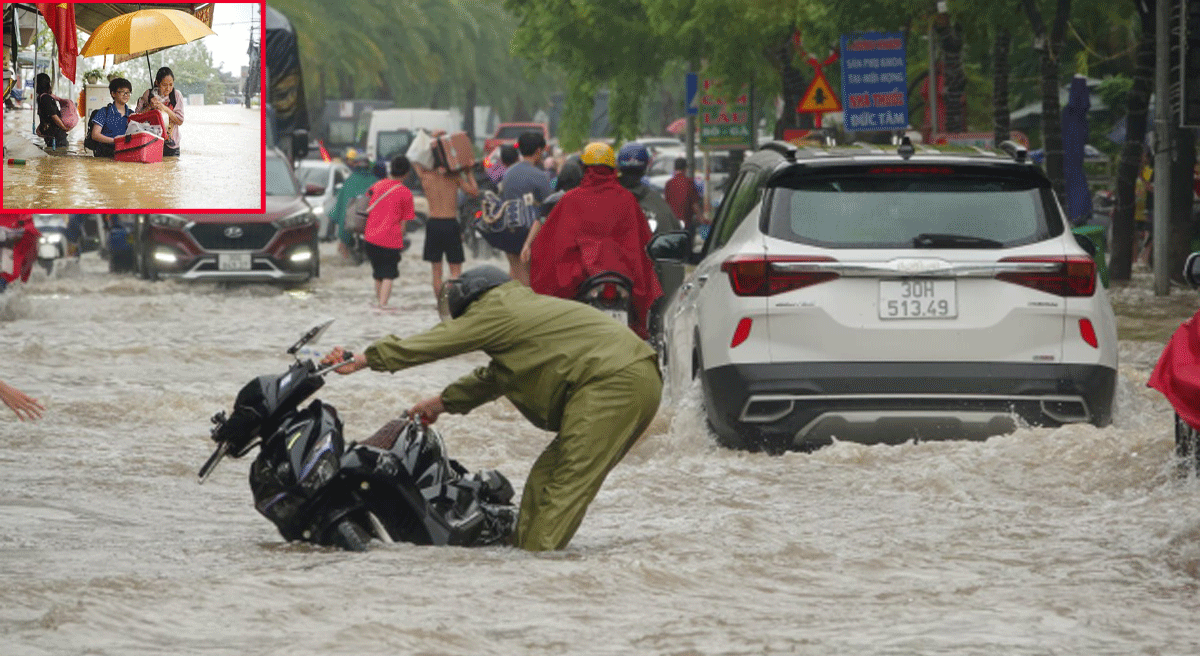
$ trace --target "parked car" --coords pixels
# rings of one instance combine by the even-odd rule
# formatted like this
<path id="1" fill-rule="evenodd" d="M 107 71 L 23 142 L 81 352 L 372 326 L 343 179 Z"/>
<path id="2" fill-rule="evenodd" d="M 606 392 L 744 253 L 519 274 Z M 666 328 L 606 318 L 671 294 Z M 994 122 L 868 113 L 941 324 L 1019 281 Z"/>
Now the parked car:
<path id="1" fill-rule="evenodd" d="M 283 154 L 276 149 L 268 149 L 265 164 L 265 212 L 244 214 L 152 214 L 139 217 L 140 249 L 142 273 L 151 280 L 167 277 L 191 280 L 302 282 L 319 275 L 318 221 L 301 193 L 298 181 Z"/>
<path id="2" fill-rule="evenodd" d="M 1116 321 L 1092 257 L 1068 227 L 1045 174 L 1018 149 L 1005 153 L 949 154 L 930 149 L 885 152 L 875 147 L 808 149 L 776 141 L 746 158 L 701 250 L 693 255 L 685 233 L 660 234 L 648 247 L 654 259 L 697 264 L 666 310 L 664 365 L 671 391 L 678 395 L 699 377 L 707 419 L 724 445 L 774 451 L 817 447 L 836 439 L 871 443 L 986 436 L 1012 431 L 1019 421 L 1042 427 L 1082 421 L 1103 427 L 1111 422 L 1117 365 Z"/>
<path id="3" fill-rule="evenodd" d="M 543 123 L 521 122 L 499 123 L 493 136 L 485 140 L 483 152 L 488 153 L 500 145 L 516 145 L 518 137 L 525 132 L 541 132 L 549 145 L 551 140 L 547 126 Z"/>
<path id="4" fill-rule="evenodd" d="M 318 233 L 322 238 L 337 238 L 331 234 L 328 215 L 336 204 L 338 192 L 352 171 L 342 162 L 305 159 L 300 161 L 296 173 L 298 181 L 319 224 Z"/>

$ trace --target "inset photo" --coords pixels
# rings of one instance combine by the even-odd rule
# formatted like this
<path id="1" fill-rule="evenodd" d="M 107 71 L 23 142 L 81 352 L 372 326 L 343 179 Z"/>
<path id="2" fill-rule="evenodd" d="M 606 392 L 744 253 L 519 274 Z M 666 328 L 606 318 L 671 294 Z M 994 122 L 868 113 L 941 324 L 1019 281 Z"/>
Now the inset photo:
<path id="1" fill-rule="evenodd" d="M 13 211 L 64 210 L 201 210 L 262 212 L 265 204 L 263 165 L 264 150 L 261 81 L 262 4 L 257 2 L 185 3 L 67 3 L 4 3 L 4 151 L 2 208 Z"/>

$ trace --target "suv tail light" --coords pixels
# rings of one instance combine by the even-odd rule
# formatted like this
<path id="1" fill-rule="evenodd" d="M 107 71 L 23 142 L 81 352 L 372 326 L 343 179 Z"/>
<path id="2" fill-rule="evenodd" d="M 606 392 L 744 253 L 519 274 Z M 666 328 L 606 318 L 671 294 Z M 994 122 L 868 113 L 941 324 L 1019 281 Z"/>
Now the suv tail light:
<path id="1" fill-rule="evenodd" d="M 831 257 L 801 257 L 750 255 L 740 255 L 729 258 L 721 264 L 721 270 L 728 274 L 734 293 L 739 296 L 769 296 L 832 280 L 840 277 L 837 272 L 822 269 L 819 264 L 837 262 Z"/>
<path id="2" fill-rule="evenodd" d="M 1066 297 L 1089 297 L 1095 293 L 1096 263 L 1088 256 L 1065 256 L 1063 257 L 1020 257 L 1004 258 L 1000 262 L 1017 264 L 1014 270 L 1001 272 L 996 274 L 997 279 L 1028 287 L 1059 296 Z"/>

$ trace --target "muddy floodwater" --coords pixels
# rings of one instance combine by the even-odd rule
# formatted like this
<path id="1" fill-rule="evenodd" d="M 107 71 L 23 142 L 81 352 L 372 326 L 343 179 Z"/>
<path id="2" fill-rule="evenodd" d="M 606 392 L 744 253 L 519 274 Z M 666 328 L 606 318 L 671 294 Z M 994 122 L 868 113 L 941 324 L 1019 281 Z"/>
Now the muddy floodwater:
<path id="1" fill-rule="evenodd" d="M 289 361 L 283 350 L 311 325 L 336 317 L 321 346 L 361 348 L 380 335 L 418 332 L 437 321 L 427 266 L 416 259 L 420 243 L 404 256 L 392 314 L 373 310 L 369 268 L 341 264 L 329 244 L 323 244 L 322 278 L 298 287 L 150 282 L 110 273 L 97 254 L 15 289 L 0 308 L 0 377 L 44 401 L 48 411 L 42 421 L 21 423 L 0 406 L 0 652 L 6 656 L 505 654 L 658 654 L 678 656 L 742 654 L 1033 655 L 1195 655 L 1200 646 L 1200 481 L 1175 477 L 1171 408 L 1145 383 L 1171 329 L 1200 305 L 1200 294 L 1178 290 L 1167 300 L 1151 296 L 1148 276 L 1110 292 L 1124 316 L 1116 405 L 1112 427 L 1025 428 L 983 441 L 867 446 L 849 443 L 777 457 L 719 449 L 705 425 L 696 387 L 665 403 L 647 433 L 608 479 L 567 551 L 555 553 L 389 545 L 354 554 L 287 542 L 252 507 L 247 459 L 225 461 L 202 487 L 195 473 L 210 453 L 209 422 L 253 376 L 282 372 Z M 349 439 L 363 439 L 402 410 L 485 360 L 476 353 L 398 373 L 333 376 L 317 396 L 338 408 Z M 519 488 L 551 435 L 534 428 L 505 400 L 438 421 L 450 454 L 470 469 L 497 468 Z"/>
<path id="2" fill-rule="evenodd" d="M 93 157 L 83 146 L 84 119 L 69 133 L 70 146 L 49 151 L 41 149 L 42 139 L 33 135 L 34 113 L 29 110 L 6 110 L 3 118 L 6 152 L 3 170 L 4 209 L 88 209 L 262 209 L 261 145 L 262 141 L 261 116 L 258 108 L 248 109 L 239 105 L 186 106 L 185 123 L 180 127 L 182 156 L 166 158 L 160 163 L 133 163 Z M 7 164 L 8 159 L 25 159 L 25 164 Z"/>

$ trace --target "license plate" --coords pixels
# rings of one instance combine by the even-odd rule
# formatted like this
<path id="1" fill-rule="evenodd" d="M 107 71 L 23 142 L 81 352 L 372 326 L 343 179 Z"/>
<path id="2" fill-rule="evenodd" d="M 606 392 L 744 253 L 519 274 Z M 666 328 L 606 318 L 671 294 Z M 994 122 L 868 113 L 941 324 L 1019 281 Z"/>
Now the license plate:
<path id="1" fill-rule="evenodd" d="M 218 269 L 221 271 L 249 271 L 252 267 L 252 258 L 250 252 L 235 252 L 231 253 L 218 253 Z"/>
<path id="2" fill-rule="evenodd" d="M 913 279 L 909 280 L 880 280 L 879 295 L 879 319 L 937 319 L 957 317 L 955 279 Z"/>

